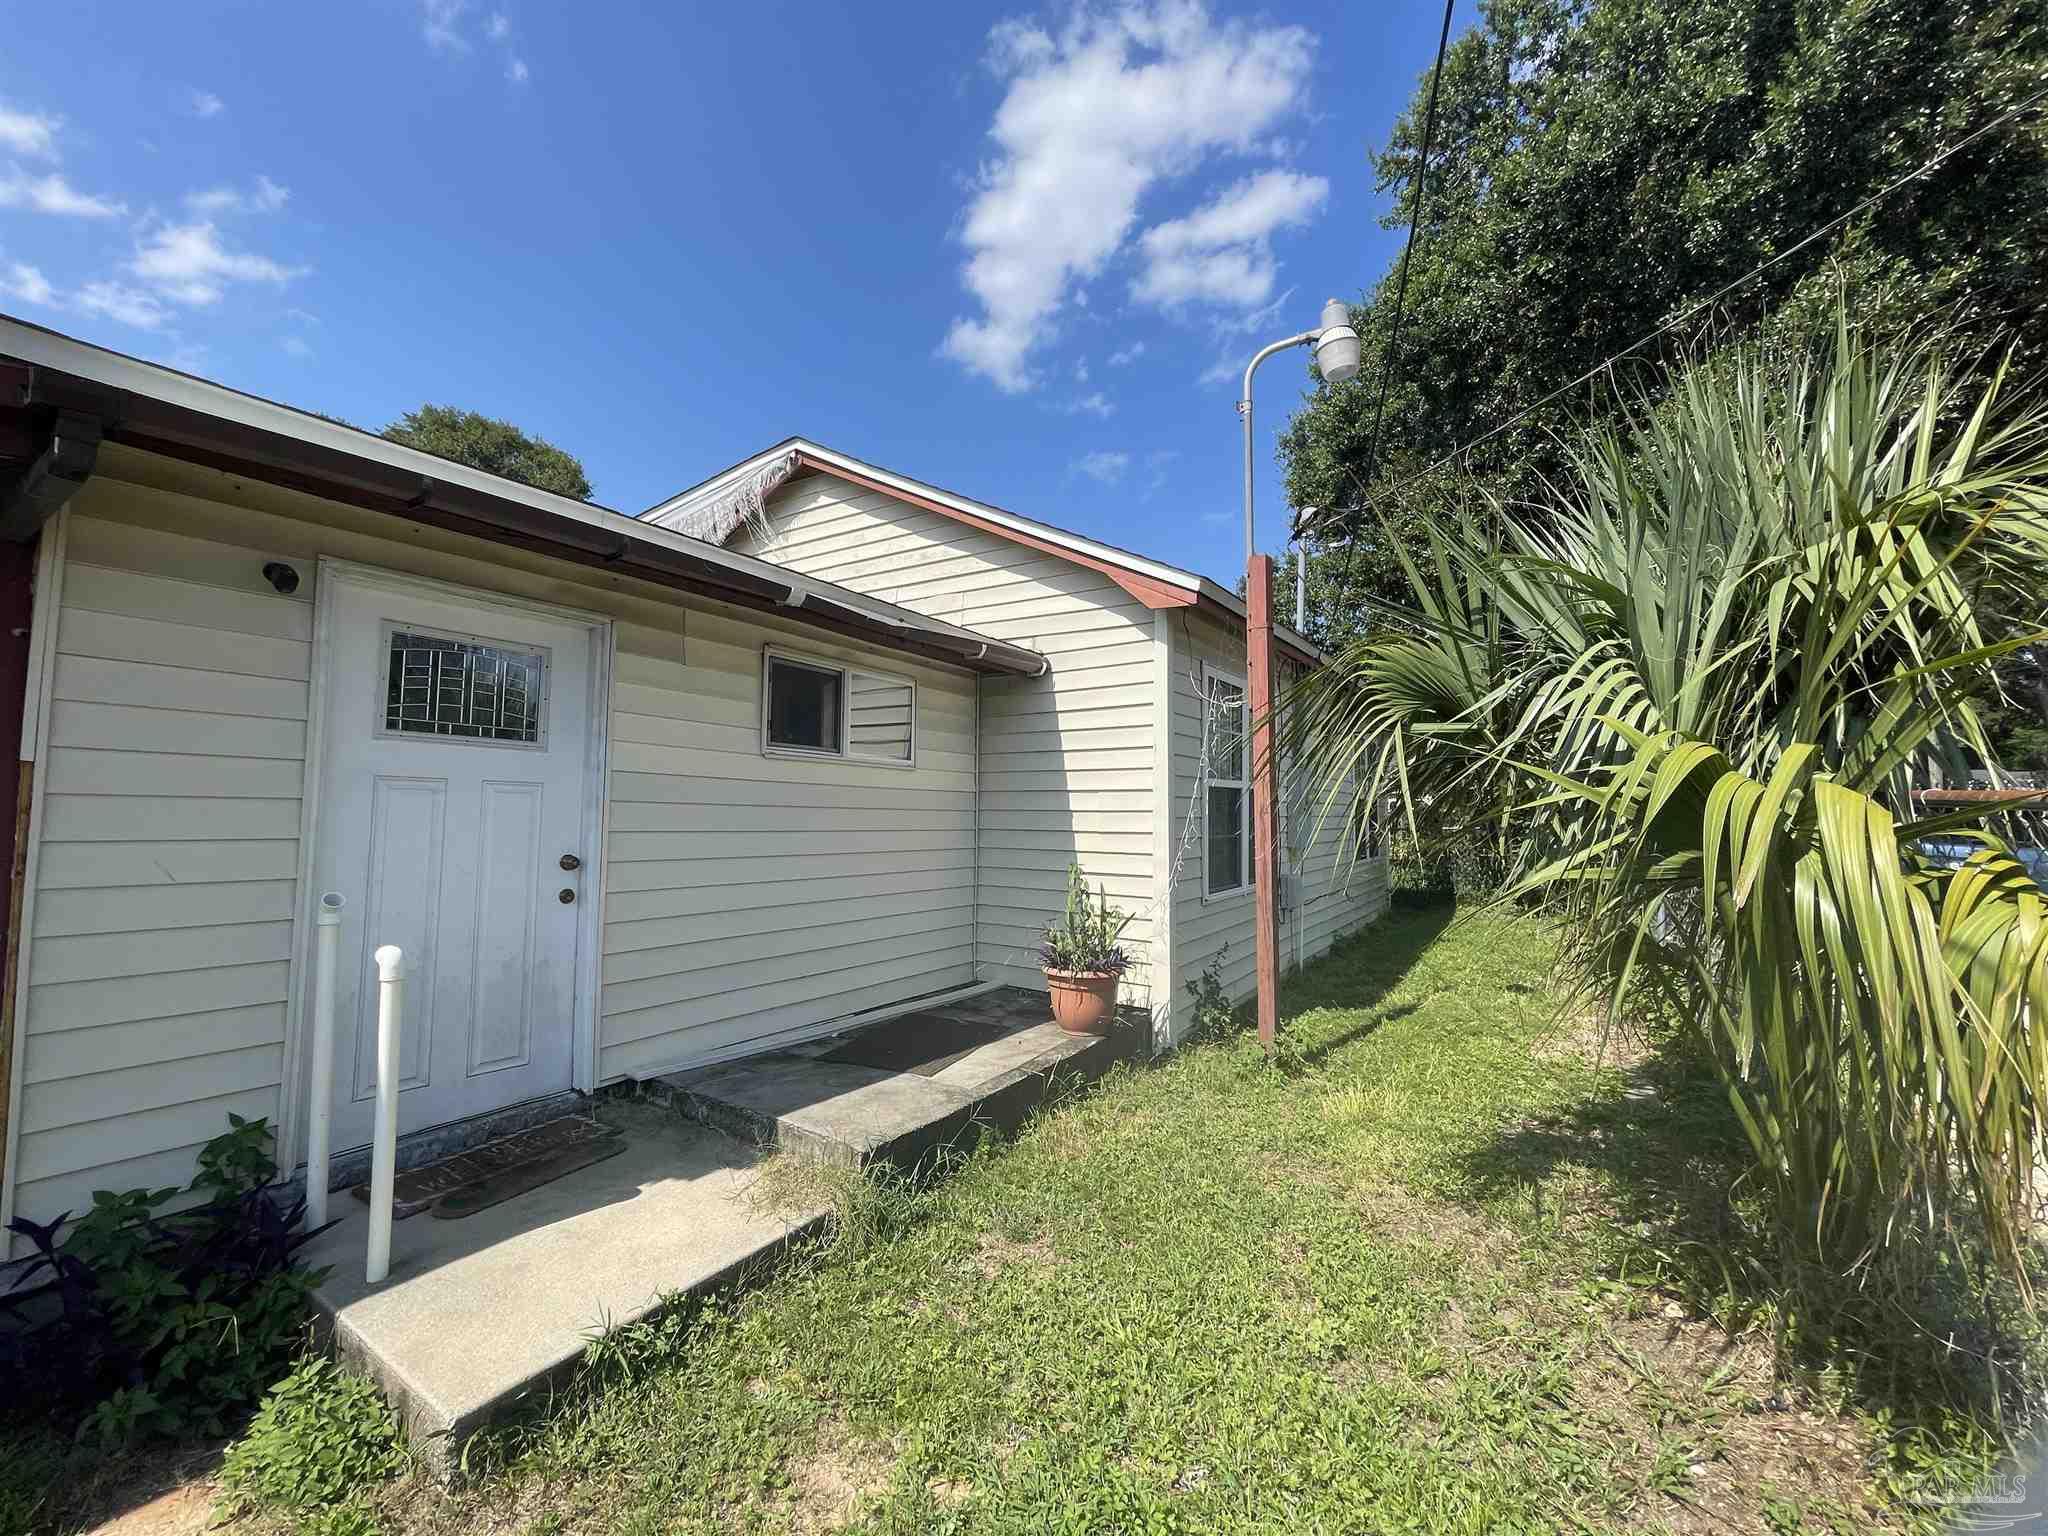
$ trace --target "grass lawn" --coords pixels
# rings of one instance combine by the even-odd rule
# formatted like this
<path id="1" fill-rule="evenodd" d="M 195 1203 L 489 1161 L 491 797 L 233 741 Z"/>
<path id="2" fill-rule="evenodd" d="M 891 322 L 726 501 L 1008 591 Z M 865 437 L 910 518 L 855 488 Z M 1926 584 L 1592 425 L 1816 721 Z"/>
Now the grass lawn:
<path id="1" fill-rule="evenodd" d="M 1935 1523 L 1935 1509 L 1898 1500 L 1922 1476 L 1969 1480 L 1988 1463 L 1991 1440 L 1907 1384 L 1825 1372 L 1797 1389 L 1774 1382 L 1767 1334 L 1718 1326 L 1691 1241 L 1722 1218 L 1739 1152 L 1719 1094 L 1699 1078 L 1646 1059 L 1592 1066 L 1593 1042 L 1558 1024 L 1545 982 L 1551 942 L 1540 925 L 1401 913 L 1357 936 L 1287 991 L 1283 1067 L 1271 1069 L 1242 1035 L 1195 1047 L 1062 1106 L 922 1194 L 856 1187 L 841 1240 L 744 1298 L 610 1337 L 592 1351 L 592 1392 L 482 1444 L 468 1490 L 451 1496 L 418 1475 L 384 1486 L 367 1512 L 382 1531 L 1251 1531 L 1847 1530 Z"/>

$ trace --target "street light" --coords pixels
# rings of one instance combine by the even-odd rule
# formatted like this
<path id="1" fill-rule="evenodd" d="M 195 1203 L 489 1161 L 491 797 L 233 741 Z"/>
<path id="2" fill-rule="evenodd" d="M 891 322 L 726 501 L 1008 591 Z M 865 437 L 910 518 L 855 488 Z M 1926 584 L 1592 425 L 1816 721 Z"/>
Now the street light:
<path id="1" fill-rule="evenodd" d="M 1238 410 L 1242 423 L 1244 451 L 1244 521 L 1246 560 L 1248 704 L 1252 715 L 1253 821 L 1257 1014 L 1260 1039 L 1270 1052 L 1277 1032 L 1276 796 L 1272 720 L 1273 669 L 1272 665 L 1271 560 L 1256 551 L 1254 517 L 1253 375 L 1260 364 L 1274 354 L 1300 345 L 1312 345 L 1318 371 L 1328 384 L 1342 384 L 1360 372 L 1361 344 L 1344 303 L 1332 297 L 1323 307 L 1320 327 L 1271 343 L 1256 353 L 1245 370 Z"/>

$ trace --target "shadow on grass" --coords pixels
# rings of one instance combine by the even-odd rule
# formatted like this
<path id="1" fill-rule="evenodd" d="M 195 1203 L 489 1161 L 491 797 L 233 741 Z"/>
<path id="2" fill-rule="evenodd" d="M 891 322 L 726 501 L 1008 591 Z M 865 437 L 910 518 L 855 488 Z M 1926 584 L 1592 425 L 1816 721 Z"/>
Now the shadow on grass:
<path id="1" fill-rule="evenodd" d="M 1959 1430 L 1951 1415 L 1991 1427 L 2018 1406 L 2033 1350 L 2005 1321 L 2012 1313 L 1959 1279 L 1956 1265 L 1929 1262 L 1916 1275 L 1881 1286 L 1791 1259 L 1754 1178 L 1750 1148 L 1711 1062 L 1684 1037 L 1665 1037 L 1640 1062 L 1559 1110 L 1506 1128 L 1462 1155 L 1457 1167 L 1465 1194 L 1476 1201 L 1525 1201 L 1538 1215 L 1567 1219 L 1567 1212 L 1542 1209 L 1575 1168 L 1597 1175 L 1614 1273 L 1652 1279 L 1734 1334 L 1753 1328 L 1770 1332 L 1782 1378 L 1843 1393 L 1865 1411 L 1885 1415 L 1896 1426 L 1919 1424 L 1944 1437 Z"/>
<path id="2" fill-rule="evenodd" d="M 1412 1002 L 1389 1008 L 1382 1001 L 1400 985 L 1422 956 L 1456 918 L 1456 909 L 1448 903 L 1394 910 L 1345 939 L 1294 975 L 1283 979 L 1277 1004 L 1284 1027 L 1295 1036 L 1301 1061 L 1312 1066 L 1381 1028 L 1384 1024 L 1415 1012 L 1422 1005 Z M 1364 1016 L 1347 1020 L 1333 1033 L 1323 1033 L 1303 1017 L 1323 1009 Z"/>

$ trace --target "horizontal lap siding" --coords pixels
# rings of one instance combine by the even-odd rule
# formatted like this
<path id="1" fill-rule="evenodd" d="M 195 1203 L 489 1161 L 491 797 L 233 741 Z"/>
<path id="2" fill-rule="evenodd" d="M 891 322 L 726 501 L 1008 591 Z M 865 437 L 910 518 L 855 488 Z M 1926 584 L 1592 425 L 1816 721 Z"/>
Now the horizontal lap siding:
<path id="1" fill-rule="evenodd" d="M 1197 795 L 1202 759 L 1203 727 L 1199 680 L 1204 662 L 1240 676 L 1246 671 L 1244 644 L 1239 635 L 1205 619 L 1177 616 L 1172 626 L 1173 834 L 1176 849 L 1186 848 L 1174 886 L 1176 979 L 1180 995 L 1214 963 L 1229 997 L 1242 1000 L 1255 990 L 1255 906 L 1249 893 L 1204 899 L 1204 807 Z M 1386 860 L 1348 861 L 1343 857 L 1342 840 L 1348 817 L 1348 795 L 1340 794 L 1328 810 L 1299 782 L 1291 788 L 1285 836 L 1298 880 L 1299 908 L 1283 914 L 1279 934 L 1282 968 L 1324 953 L 1335 939 L 1380 916 L 1387 905 Z M 1284 693 L 1294 674 L 1284 666 L 1279 684 Z M 1184 1015 L 1176 1013 L 1176 1030 L 1184 1029 Z"/>
<path id="2" fill-rule="evenodd" d="M 613 713 L 600 1076 L 649 1073 L 806 1030 L 850 1013 L 965 984 L 973 979 L 974 683 L 969 676 L 833 643 L 781 626 L 691 612 L 684 634 L 625 626 L 619 634 Z M 770 642 L 800 653 L 911 679 L 916 687 L 915 766 L 763 757 L 760 748 L 761 648 Z"/>
<path id="3" fill-rule="evenodd" d="M 976 956 L 978 977 L 1042 990 L 1044 984 L 1036 951 L 1043 925 L 1062 907 L 1068 867 L 1076 862 L 1113 903 L 1139 915 L 1123 936 L 1135 962 L 1126 982 L 1126 999 L 1143 1005 L 1151 995 L 1152 902 L 1153 636 L 1151 612 L 1102 574 L 833 477 L 812 475 L 787 486 L 770 499 L 767 530 L 749 528 L 735 542 L 746 552 L 1034 650 L 1051 659 L 1046 678 L 985 678 L 980 685 L 978 838 L 975 877 Z"/>
<path id="4" fill-rule="evenodd" d="M 22 1056 L 16 1211 L 36 1220 L 89 1206 L 93 1189 L 184 1184 L 197 1146 L 227 1129 L 229 1113 L 277 1118 L 281 1106 L 311 652 L 311 583 L 285 598 L 260 578 L 263 554 L 153 533 L 90 514 L 124 493 L 118 485 L 97 480 L 78 496 L 69 521 L 47 731 L 39 765 L 42 823 Z"/>
<path id="5" fill-rule="evenodd" d="M 970 674 L 824 638 L 808 627 L 675 597 L 643 584 L 108 447 L 100 474 L 72 501 L 47 734 L 37 767 L 41 817 L 13 1165 L 16 1212 L 39 1220 L 88 1205 L 93 1189 L 184 1184 L 197 1149 L 236 1114 L 280 1118 L 298 890 L 314 593 L 321 554 L 616 616 L 598 1074 L 604 1080 L 972 980 L 977 706 Z M 760 648 L 768 641 L 917 682 L 917 767 L 765 759 L 759 752 Z M 278 558 L 300 570 L 299 591 L 282 598 L 260 572 Z"/>

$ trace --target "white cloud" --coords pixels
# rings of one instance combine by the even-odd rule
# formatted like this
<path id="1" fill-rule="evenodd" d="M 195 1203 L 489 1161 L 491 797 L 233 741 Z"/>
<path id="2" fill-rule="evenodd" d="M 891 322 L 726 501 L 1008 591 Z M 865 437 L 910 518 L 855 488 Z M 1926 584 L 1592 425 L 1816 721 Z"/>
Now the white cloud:
<path id="1" fill-rule="evenodd" d="M 510 35 L 511 25 L 509 18 L 503 12 L 494 12 L 488 19 L 486 30 L 487 36 L 494 42 L 504 42 Z"/>
<path id="2" fill-rule="evenodd" d="M 203 221 L 190 224 L 160 226 L 145 237 L 128 269 L 165 297 L 179 303 L 197 306 L 211 305 L 221 298 L 226 284 L 233 282 L 283 282 L 298 274 L 267 257 L 233 249 L 223 244 L 213 223 Z"/>
<path id="3" fill-rule="evenodd" d="M 29 304 L 41 306 L 56 306 L 57 298 L 54 288 L 37 266 L 19 262 L 10 262 L 0 277 L 0 294 Z"/>
<path id="4" fill-rule="evenodd" d="M 1133 285 L 1133 297 L 1162 306 L 1201 301 L 1230 308 L 1262 305 L 1272 294 L 1277 269 L 1270 242 L 1277 229 L 1303 224 L 1320 211 L 1328 199 L 1329 185 L 1326 179 L 1275 168 L 1240 181 L 1185 218 L 1164 222 L 1145 231 L 1139 242 L 1146 267 Z"/>
<path id="5" fill-rule="evenodd" d="M 462 18 L 469 8 L 469 0 L 421 0 L 423 35 L 430 48 L 465 52 L 471 44 L 461 29 Z"/>
<path id="6" fill-rule="evenodd" d="M 1162 179 L 1189 173 L 1215 152 L 1252 153 L 1281 118 L 1302 104 L 1312 60 L 1312 36 L 1302 28 L 1213 21 L 1199 0 L 1150 0 L 1106 14 L 1082 10 L 1054 31 L 1031 21 L 1002 22 L 990 33 L 987 64 L 1007 88 L 990 130 L 998 154 L 980 170 L 960 234 L 970 254 L 961 276 L 980 313 L 957 320 L 942 343 L 945 354 L 1011 392 L 1032 387 L 1031 353 L 1052 331 L 1077 286 L 1094 278 L 1125 242 L 1143 195 Z"/>
<path id="7" fill-rule="evenodd" d="M 1112 353 L 1107 360 L 1109 366 L 1116 367 L 1127 366 L 1143 356 L 1146 350 L 1146 344 L 1142 341 L 1135 341 Z"/>
<path id="8" fill-rule="evenodd" d="M 1087 396 L 1072 400 L 1064 408 L 1068 414 L 1091 414 L 1105 420 L 1115 413 L 1116 406 L 1102 391 L 1096 391 Z"/>
<path id="9" fill-rule="evenodd" d="M 52 215 L 98 218 L 116 217 L 127 211 L 122 203 L 77 191 L 61 173 L 52 172 L 40 177 L 33 177 L 15 167 L 6 179 L 0 179 L 0 207 L 22 207 Z"/>
<path id="10" fill-rule="evenodd" d="M 509 58 L 505 70 L 505 79 L 514 84 L 523 84 L 528 81 L 530 73 L 528 66 L 523 59 L 515 55 Z"/>
<path id="11" fill-rule="evenodd" d="M 111 281 L 87 283 L 76 296 L 76 307 L 140 329 L 153 330 L 160 328 L 169 317 L 169 313 L 156 297 L 144 291 Z"/>
<path id="12" fill-rule="evenodd" d="M 0 105 L 0 145 L 17 154 L 35 158 L 52 159 L 56 158 L 55 137 L 61 121 L 53 117 Z"/>
<path id="13" fill-rule="evenodd" d="M 302 337 L 287 334 L 280 342 L 281 348 L 286 354 L 295 358 L 303 359 L 312 357 L 312 348 Z"/>
<path id="14" fill-rule="evenodd" d="M 1114 484 L 1121 480 L 1131 464 L 1131 454 L 1119 451 L 1095 451 L 1084 456 L 1073 464 L 1073 469 L 1105 485 Z"/>
<path id="15" fill-rule="evenodd" d="M 252 189 L 246 190 L 224 185 L 187 195 L 184 201 L 189 208 L 203 215 L 245 212 L 269 213 L 279 211 L 291 196 L 288 188 L 266 176 L 258 175 Z"/>
<path id="16" fill-rule="evenodd" d="M 217 95 L 207 91 L 195 89 L 189 93 L 188 102 L 189 110 L 200 119 L 210 119 L 222 113 L 225 109 L 225 102 Z"/>

